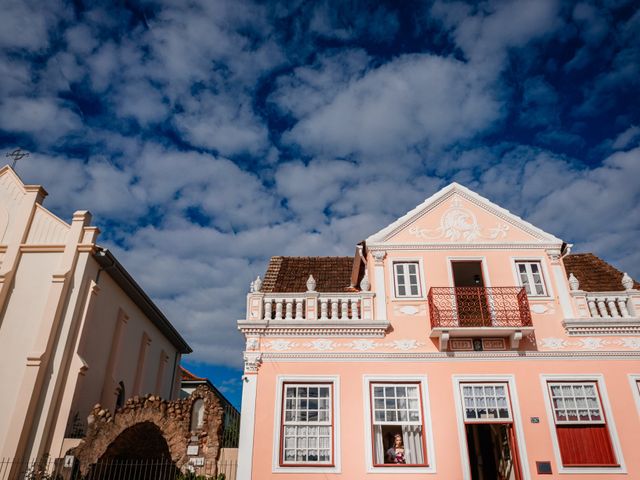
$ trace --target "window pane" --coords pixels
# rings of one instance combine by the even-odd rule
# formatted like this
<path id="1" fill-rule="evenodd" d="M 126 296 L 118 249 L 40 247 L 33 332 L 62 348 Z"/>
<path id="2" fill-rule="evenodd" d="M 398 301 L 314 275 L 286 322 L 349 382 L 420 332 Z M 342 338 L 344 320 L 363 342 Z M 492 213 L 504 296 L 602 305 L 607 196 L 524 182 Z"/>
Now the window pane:
<path id="1" fill-rule="evenodd" d="M 462 385 L 462 398 L 465 409 L 465 418 L 468 420 L 499 418 L 510 419 L 510 412 L 506 386 L 503 384 L 477 384 L 472 386 Z"/>
<path id="2" fill-rule="evenodd" d="M 281 447 L 283 449 L 282 458 L 283 463 L 327 463 L 331 461 L 330 453 L 332 433 L 331 418 L 330 386 L 305 385 L 299 386 L 285 385 L 284 420 L 283 436 Z M 324 458 L 320 453 L 319 448 L 325 448 Z"/>
<path id="3" fill-rule="evenodd" d="M 554 409 L 556 423 L 580 423 L 584 424 L 595 423 L 602 423 L 603 419 L 600 409 L 600 403 L 596 391 L 596 387 L 595 383 L 568 382 L 560 384 L 550 384 L 551 401 Z"/>

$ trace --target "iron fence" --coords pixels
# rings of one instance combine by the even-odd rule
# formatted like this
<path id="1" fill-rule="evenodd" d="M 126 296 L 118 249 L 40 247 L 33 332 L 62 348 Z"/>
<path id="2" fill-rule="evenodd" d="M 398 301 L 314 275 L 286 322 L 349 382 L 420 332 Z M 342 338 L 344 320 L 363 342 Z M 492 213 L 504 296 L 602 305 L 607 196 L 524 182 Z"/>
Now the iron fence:
<path id="1" fill-rule="evenodd" d="M 531 314 L 525 289 L 521 287 L 432 287 L 429 292 L 428 297 L 429 308 L 432 328 L 443 327 L 523 327 L 532 325 Z"/>
<path id="2" fill-rule="evenodd" d="M 76 462 L 65 458 L 54 459 L 45 457 L 41 459 L 25 461 L 4 458 L 0 459 L 0 480 L 206 480 L 235 480 L 237 471 L 237 461 L 229 460 L 218 462 L 205 462 L 201 460 L 195 459 L 179 468 L 169 459 L 123 459 L 102 460 L 95 464 L 90 466 L 85 473 L 81 473 Z"/>

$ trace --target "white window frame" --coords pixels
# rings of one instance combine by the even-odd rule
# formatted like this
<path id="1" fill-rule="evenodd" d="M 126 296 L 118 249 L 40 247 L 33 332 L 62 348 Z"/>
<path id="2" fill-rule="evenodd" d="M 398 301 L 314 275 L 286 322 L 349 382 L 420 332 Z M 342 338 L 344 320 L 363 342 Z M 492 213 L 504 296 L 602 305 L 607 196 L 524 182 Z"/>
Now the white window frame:
<path id="1" fill-rule="evenodd" d="M 409 474 L 436 473 L 436 460 L 429 401 L 428 380 L 427 376 L 403 375 L 386 375 L 364 374 L 363 379 L 363 394 L 364 432 L 365 457 L 367 473 L 382 474 Z M 397 384 L 416 383 L 420 385 L 422 405 L 421 417 L 423 424 L 423 438 L 426 445 L 424 455 L 428 462 L 428 466 L 374 466 L 374 461 L 372 448 L 373 428 L 371 398 L 371 385 L 377 383 L 393 383 Z"/>
<path id="2" fill-rule="evenodd" d="M 553 387 L 558 386 L 560 387 L 569 385 L 574 386 L 594 386 L 596 394 L 595 396 L 597 403 L 597 409 L 599 413 L 600 419 L 596 420 L 591 419 L 587 420 L 580 420 L 579 418 L 575 420 L 562 420 L 558 419 L 555 406 L 552 404 L 552 408 L 555 424 L 560 426 L 569 425 L 606 425 L 607 423 L 602 407 L 597 382 L 591 381 L 572 381 L 568 382 L 552 381 L 547 382 L 547 387 L 549 391 L 549 395 L 552 402 L 555 398 L 553 394 Z M 575 408 L 566 409 L 566 405 L 562 410 L 575 410 L 576 414 L 580 410 L 592 410 L 587 407 L 583 408 L 579 408 L 576 403 Z M 558 398 L 563 400 L 567 398 L 563 394 Z M 575 400 L 575 396 L 572 394 L 570 398 Z"/>
<path id="3" fill-rule="evenodd" d="M 407 301 L 426 300 L 427 296 L 427 291 L 424 270 L 423 258 L 418 257 L 391 257 L 389 264 L 391 267 L 389 273 L 389 283 L 391 295 L 391 299 L 395 301 Z M 403 296 L 397 296 L 397 281 L 395 265 L 399 263 L 417 263 L 418 269 L 418 282 L 419 294 L 416 296 L 407 295 Z"/>
<path id="4" fill-rule="evenodd" d="M 276 382 L 276 402 L 274 408 L 274 433 L 273 442 L 272 473 L 341 473 L 340 436 L 340 376 L 322 376 L 308 375 L 304 376 L 286 375 L 278 375 Z M 281 429 L 283 422 L 284 407 L 283 400 L 284 383 L 325 383 L 332 384 L 333 392 L 332 400 L 333 436 L 333 466 L 308 464 L 300 465 L 280 465 Z"/>
<path id="5" fill-rule="evenodd" d="M 558 473 L 591 474 L 620 474 L 627 473 L 626 465 L 624 461 L 615 423 L 612 413 L 603 374 L 541 374 L 540 378 L 552 443 Z M 592 382 L 596 383 L 599 393 L 601 406 L 606 419 L 606 423 L 611 441 L 613 450 L 619 465 L 608 467 L 565 467 L 563 464 L 558 441 L 556 428 L 555 417 L 552 407 L 552 401 L 549 391 L 548 384 L 555 382 Z"/>
<path id="6" fill-rule="evenodd" d="M 472 423 L 488 423 L 492 422 L 499 423 L 513 423 L 513 418 L 509 387 L 508 382 L 488 382 L 484 381 L 480 382 L 476 381 L 472 382 L 466 382 L 460 382 L 460 393 L 463 404 L 463 416 L 465 423 L 469 424 Z M 466 410 L 467 408 L 464 402 L 465 398 L 463 389 L 467 386 L 474 387 L 490 387 L 503 386 L 506 390 L 507 409 L 509 415 L 505 418 L 501 417 L 467 418 L 466 415 Z M 488 410 L 491 407 L 485 406 L 484 408 Z M 495 409 L 498 410 L 498 406 L 496 405 Z M 476 399 L 475 395 L 472 396 Z"/>
<path id="7" fill-rule="evenodd" d="M 638 411 L 640 416 L 640 374 L 629 374 L 628 376 L 630 384 L 632 391 L 632 395 L 635 401 Z"/>
<path id="8" fill-rule="evenodd" d="M 461 466 L 463 480 L 472 480 L 470 468 L 469 455 L 468 449 L 465 424 L 464 405 L 461 393 L 461 384 L 466 383 L 506 383 L 509 390 L 512 420 L 505 420 L 496 423 L 512 423 L 517 444 L 519 459 L 519 463 L 522 475 L 522 480 L 531 480 L 530 468 L 528 459 L 527 450 L 515 381 L 514 375 L 452 375 L 452 379 L 454 398 L 455 402 Z"/>
<path id="9" fill-rule="evenodd" d="M 544 258 L 540 257 L 511 257 L 512 263 L 512 267 L 515 283 L 516 286 L 524 287 L 521 281 L 520 274 L 518 267 L 518 263 L 538 263 L 540 268 L 543 284 L 545 291 L 544 295 L 526 294 L 530 300 L 547 300 L 553 298 L 553 290 L 551 282 L 551 278 L 547 269 L 547 266 Z"/>

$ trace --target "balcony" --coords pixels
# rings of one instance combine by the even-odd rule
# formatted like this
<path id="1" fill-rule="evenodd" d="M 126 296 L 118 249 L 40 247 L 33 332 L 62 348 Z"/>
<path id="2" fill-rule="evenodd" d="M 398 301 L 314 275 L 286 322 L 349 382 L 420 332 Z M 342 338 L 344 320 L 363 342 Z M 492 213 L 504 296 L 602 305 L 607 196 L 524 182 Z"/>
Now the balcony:
<path id="1" fill-rule="evenodd" d="M 531 314 L 525 289 L 521 287 L 432 287 L 429 292 L 428 299 L 432 331 L 431 337 L 440 339 L 440 350 L 446 350 L 449 337 L 509 337 L 511 341 L 511 348 L 517 348 L 523 334 L 533 330 Z"/>
<path id="2" fill-rule="evenodd" d="M 374 316 L 374 292 L 353 292 L 323 293 L 309 291 L 302 293 L 298 292 L 286 293 L 269 293 L 253 292 L 248 295 L 247 314 L 246 319 L 238 321 L 238 327 L 245 335 L 266 336 L 343 336 L 384 337 L 389 324 L 388 320 L 376 320 Z"/>

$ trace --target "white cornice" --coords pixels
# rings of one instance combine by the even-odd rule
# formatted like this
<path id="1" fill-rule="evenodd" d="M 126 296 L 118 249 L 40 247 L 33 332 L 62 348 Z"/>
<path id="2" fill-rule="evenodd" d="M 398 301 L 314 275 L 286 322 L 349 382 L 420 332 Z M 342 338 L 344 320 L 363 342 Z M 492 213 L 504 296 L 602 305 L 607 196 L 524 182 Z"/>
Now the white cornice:
<path id="1" fill-rule="evenodd" d="M 640 317 L 632 317 L 634 318 L 614 319 L 610 318 L 606 319 L 566 319 L 562 322 L 566 331 L 569 336 L 591 335 L 640 335 Z"/>
<path id="2" fill-rule="evenodd" d="M 596 359 L 627 360 L 639 361 L 640 357 L 640 351 L 626 351 L 588 352 L 571 350 L 573 351 L 493 351 L 471 352 L 262 352 L 262 361 L 343 361 L 366 362 L 395 361 L 466 361 L 470 360 L 487 361 L 505 360 L 509 361 L 520 360 L 525 361 L 533 359 L 546 359 L 555 360 L 559 359 L 574 360 Z"/>
<path id="3" fill-rule="evenodd" d="M 369 251 L 377 251 L 382 249 L 386 251 L 403 250 L 475 250 L 473 249 L 484 250 L 488 249 L 499 250 L 528 249 L 558 249 L 562 243 L 532 243 L 528 242 L 516 243 L 500 243 L 496 242 L 490 243 L 399 243 L 385 243 L 375 242 L 367 245 Z"/>
<path id="4" fill-rule="evenodd" d="M 524 231 L 543 242 L 562 244 L 562 240 L 542 230 L 507 210 L 501 207 L 460 184 L 453 182 L 430 197 L 413 209 L 388 226 L 367 238 L 367 245 L 386 241 L 401 230 L 444 202 L 456 193 L 467 200 L 494 215 Z"/>
<path id="5" fill-rule="evenodd" d="M 240 331 L 246 336 L 285 337 L 356 337 L 380 338 L 384 337 L 390 324 L 388 321 L 371 321 L 351 320 L 329 321 L 308 320 L 256 321 L 239 320 L 237 324 Z"/>

